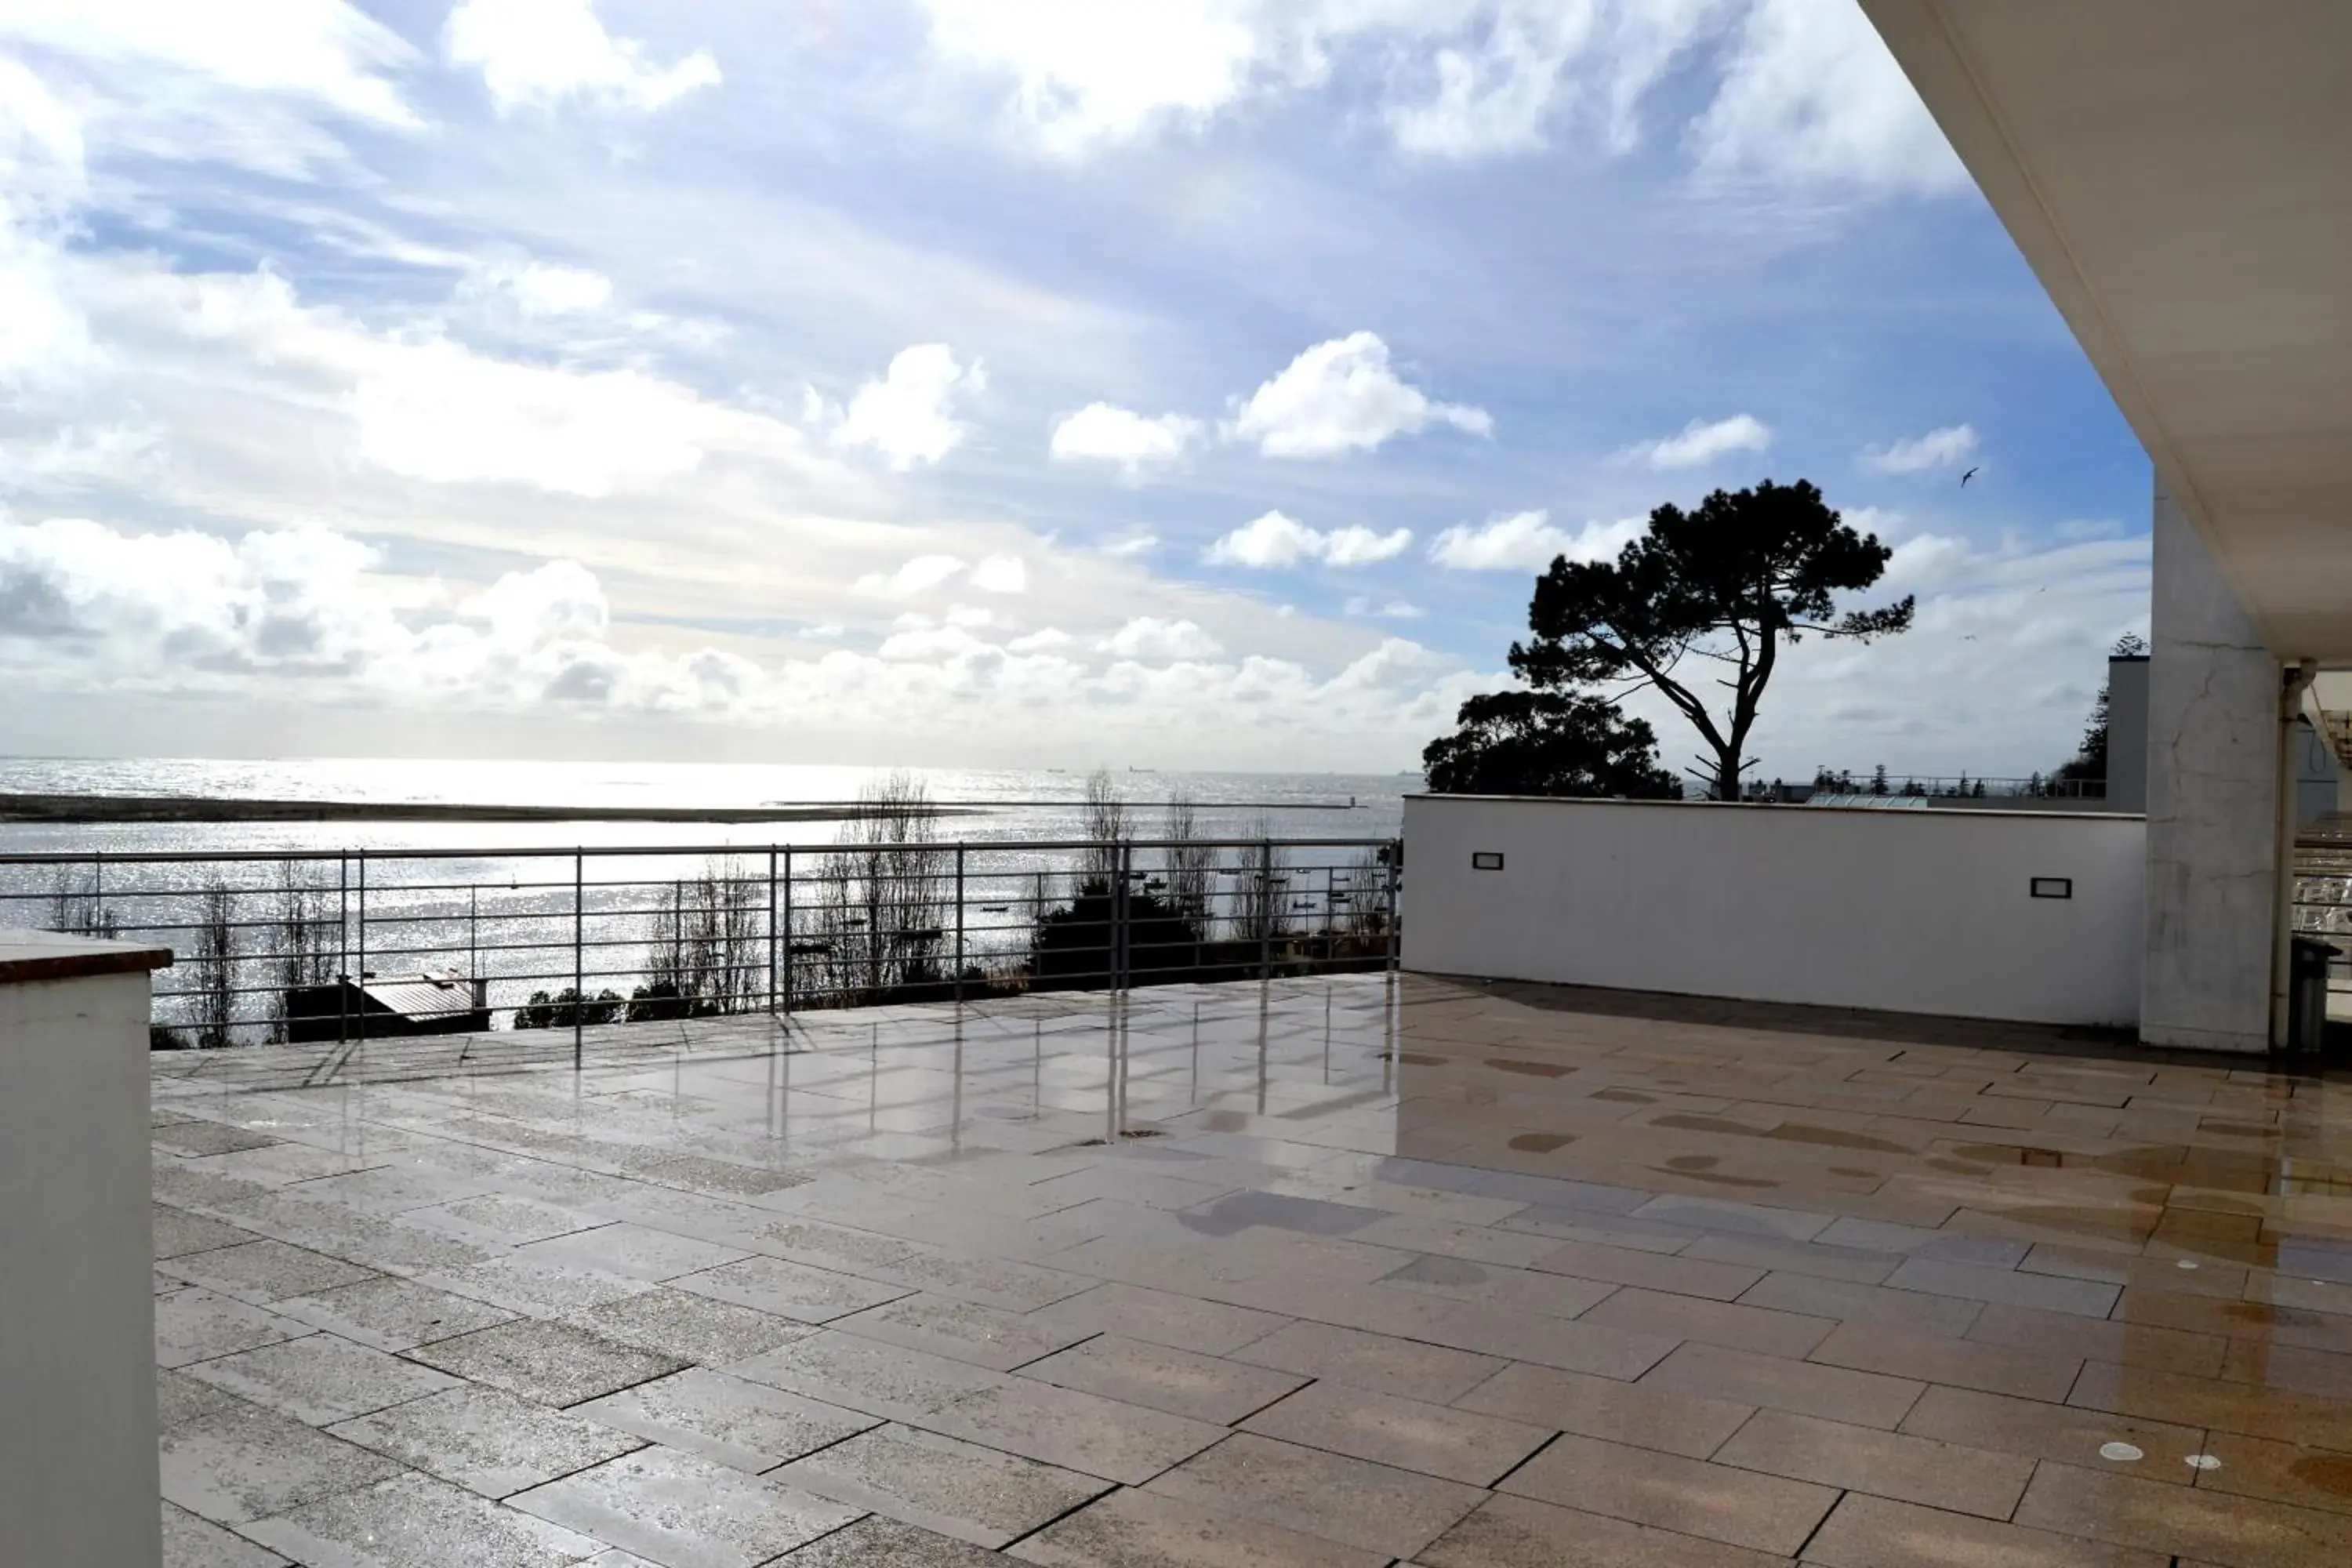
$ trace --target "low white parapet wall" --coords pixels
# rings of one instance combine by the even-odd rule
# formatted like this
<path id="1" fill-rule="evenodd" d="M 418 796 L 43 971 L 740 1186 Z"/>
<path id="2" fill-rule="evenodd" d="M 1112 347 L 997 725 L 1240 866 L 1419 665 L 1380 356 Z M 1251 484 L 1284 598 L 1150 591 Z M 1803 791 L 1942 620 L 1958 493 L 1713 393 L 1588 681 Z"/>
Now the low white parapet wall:
<path id="1" fill-rule="evenodd" d="M 2145 823 L 2138 816 L 1820 808 L 1781 805 L 1428 795 L 1405 800 L 1403 965 L 1420 972 L 1788 1003 L 2078 1026 L 2132 1027 L 2137 1020 L 2144 934 Z"/>

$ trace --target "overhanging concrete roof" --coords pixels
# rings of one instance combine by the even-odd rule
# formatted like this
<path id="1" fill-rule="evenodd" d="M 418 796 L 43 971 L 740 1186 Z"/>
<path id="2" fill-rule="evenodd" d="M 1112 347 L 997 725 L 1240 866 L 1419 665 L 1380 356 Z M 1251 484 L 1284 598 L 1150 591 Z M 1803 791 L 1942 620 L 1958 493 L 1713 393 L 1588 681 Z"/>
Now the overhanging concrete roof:
<path id="1" fill-rule="evenodd" d="M 1860 0 L 2067 321 L 2171 489 L 2203 535 L 2280 656 L 2352 662 L 2352 0 Z"/>

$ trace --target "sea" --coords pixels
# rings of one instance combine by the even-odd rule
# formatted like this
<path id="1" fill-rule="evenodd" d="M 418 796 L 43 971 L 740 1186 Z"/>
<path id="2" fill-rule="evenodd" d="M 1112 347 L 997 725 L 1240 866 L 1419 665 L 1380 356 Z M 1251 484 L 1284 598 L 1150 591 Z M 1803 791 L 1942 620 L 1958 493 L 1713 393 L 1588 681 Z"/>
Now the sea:
<path id="1" fill-rule="evenodd" d="M 289 897 L 299 883 L 324 973 L 462 975 L 479 981 L 502 1028 L 529 994 L 572 984 L 628 993 L 682 928 L 698 879 L 732 879 L 759 929 L 802 935 L 793 900 L 821 900 L 844 860 L 817 850 L 842 836 L 841 818 L 765 822 L 598 820 L 548 820 L 0 823 L 0 924 L 102 931 L 198 953 L 215 919 L 234 926 L 232 963 L 184 963 L 158 978 L 157 1021 L 184 1026 L 203 1013 L 205 984 L 234 986 L 236 1041 L 269 1037 L 267 1015 L 283 986 Z M 453 805 L 733 810 L 845 805 L 895 772 L 919 784 L 936 807 L 935 840 L 968 847 L 941 859 L 934 940 L 977 963 L 1017 963 L 1037 915 L 1070 897 L 1081 857 L 1067 843 L 1087 837 L 1086 773 L 1062 770 L 887 769 L 779 764 L 310 759 L 271 760 L 0 758 L 0 793 Z M 1419 775 L 1132 771 L 1112 774 L 1133 841 L 1161 837 L 1172 796 L 1191 797 L 1199 839 L 1223 841 L 1209 896 L 1213 929 L 1228 933 L 1253 882 L 1276 883 L 1290 930 L 1333 930 L 1378 898 L 1395 905 L 1377 845 L 1401 833 L 1403 794 L 1423 786 Z M 1134 851 L 1138 877 L 1168 875 L 1170 857 L 1144 847 Z M 1275 840 L 1271 872 L 1260 872 L 1244 841 Z M 777 955 L 763 937 L 751 942 L 763 986 Z"/>

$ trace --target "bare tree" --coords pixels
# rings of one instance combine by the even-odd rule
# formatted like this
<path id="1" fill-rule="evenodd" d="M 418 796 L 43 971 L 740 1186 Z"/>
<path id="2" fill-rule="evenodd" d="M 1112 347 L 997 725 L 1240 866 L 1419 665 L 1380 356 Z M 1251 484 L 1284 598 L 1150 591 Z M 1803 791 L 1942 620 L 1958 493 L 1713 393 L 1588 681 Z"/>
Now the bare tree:
<path id="1" fill-rule="evenodd" d="M 111 941 L 120 935 L 120 922 L 105 910 L 99 886 L 99 874 L 94 868 L 85 875 L 79 868 L 62 865 L 57 868 L 51 894 L 48 930 L 63 933 Z"/>
<path id="2" fill-rule="evenodd" d="M 1119 866 L 1119 848 L 1129 837 L 1129 825 L 1124 802 L 1119 798 L 1115 779 L 1107 768 L 1097 768 L 1087 778 L 1083 817 L 1088 847 L 1082 853 L 1080 868 L 1081 881 L 1099 880 L 1107 889 Z"/>
<path id="3" fill-rule="evenodd" d="M 931 984 L 942 979 L 941 951 L 950 894 L 952 851 L 936 842 L 936 814 L 923 783 L 906 774 L 894 774 L 861 789 L 857 809 L 841 829 L 841 851 L 825 857 L 818 898 L 804 920 L 795 911 L 796 946 L 815 949 L 817 989 L 847 1000 L 885 996 L 900 987 Z"/>
<path id="4" fill-rule="evenodd" d="M 750 1010 L 764 987 L 759 973 L 761 930 L 759 889 L 740 861 L 731 857 L 709 858 L 698 877 L 671 883 L 665 905 L 649 913 L 647 981 L 632 1009 L 632 1017 L 731 1014 Z"/>
<path id="5" fill-rule="evenodd" d="M 233 1044 L 236 1005 L 236 978 L 239 945 L 233 893 L 216 882 L 199 892 L 187 965 L 191 981 L 183 994 L 188 998 L 189 1024 L 198 1048 L 220 1048 Z"/>
<path id="6" fill-rule="evenodd" d="M 269 1013 L 271 1039 L 283 1041 L 290 1037 L 292 993 L 303 988 L 322 985 L 334 979 L 341 922 L 329 913 L 329 889 L 305 876 L 294 861 L 282 861 L 278 867 L 278 879 L 272 890 L 268 926 L 270 950 L 263 958 L 273 986 Z"/>
<path id="7" fill-rule="evenodd" d="M 1171 792 L 1165 815 L 1164 836 L 1171 843 L 1166 854 L 1165 874 L 1169 901 L 1202 941 L 1212 937 L 1211 890 L 1218 858 L 1217 849 L 1203 839 L 1196 799 L 1188 784 L 1178 783 Z"/>
<path id="8" fill-rule="evenodd" d="M 1289 935 L 1288 905 L 1288 862 L 1285 851 L 1273 841 L 1271 823 L 1261 816 L 1249 827 L 1250 841 L 1239 852 L 1234 934 L 1241 940 L 1258 944 L 1279 942 Z"/>

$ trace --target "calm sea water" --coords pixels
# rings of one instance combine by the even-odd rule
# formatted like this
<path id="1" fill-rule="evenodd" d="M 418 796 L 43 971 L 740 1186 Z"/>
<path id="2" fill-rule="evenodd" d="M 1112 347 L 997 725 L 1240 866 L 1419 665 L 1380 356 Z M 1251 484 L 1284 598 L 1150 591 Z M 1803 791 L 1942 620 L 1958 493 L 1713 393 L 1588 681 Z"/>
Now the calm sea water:
<path id="1" fill-rule="evenodd" d="M 848 801 L 888 770 L 801 765 L 331 759 L 275 761 L 0 759 L 0 791 L 376 802 L 592 806 L 730 807 Z M 670 824 L 585 821 L 556 823 L 369 823 L 0 825 L 0 852 L 295 848 L 318 850 L 721 845 L 740 847 L 831 843 L 839 830 L 835 823 Z M 1139 837 L 1154 834 L 1171 793 L 1181 784 L 1193 794 L 1211 835 L 1244 836 L 1263 816 L 1276 837 L 1383 837 L 1399 831 L 1403 791 L 1421 787 L 1418 775 L 1138 772 L 1115 775 Z M 940 823 L 940 837 L 993 841 L 1079 837 L 1085 774 L 1065 771 L 910 769 L 936 802 L 980 808 Z"/>

